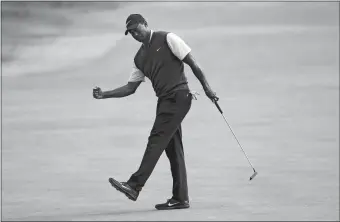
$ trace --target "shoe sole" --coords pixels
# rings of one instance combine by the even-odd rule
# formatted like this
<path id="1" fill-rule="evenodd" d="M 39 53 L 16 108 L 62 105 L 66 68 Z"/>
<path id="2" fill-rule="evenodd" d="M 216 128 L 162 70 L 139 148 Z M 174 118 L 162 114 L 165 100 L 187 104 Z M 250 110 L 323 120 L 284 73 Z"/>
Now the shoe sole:
<path id="1" fill-rule="evenodd" d="M 109 181 L 112 186 L 117 190 L 121 192 L 127 196 L 130 200 L 135 201 L 137 200 L 137 198 L 132 196 L 128 193 L 127 194 L 123 188 L 122 188 L 120 183 L 112 178 L 109 178 Z"/>
<path id="2" fill-rule="evenodd" d="M 154 207 L 158 210 L 167 210 L 182 209 L 186 209 L 190 207 L 190 205 L 181 205 L 177 206 L 173 206 L 159 207 Z"/>

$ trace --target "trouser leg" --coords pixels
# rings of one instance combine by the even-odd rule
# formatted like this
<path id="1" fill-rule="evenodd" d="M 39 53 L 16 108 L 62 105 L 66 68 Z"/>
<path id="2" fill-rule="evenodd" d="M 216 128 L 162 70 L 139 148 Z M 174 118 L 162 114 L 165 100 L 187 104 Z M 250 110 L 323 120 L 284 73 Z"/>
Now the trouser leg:
<path id="1" fill-rule="evenodd" d="M 142 160 L 139 169 L 132 175 L 128 181 L 128 185 L 129 184 L 137 189 L 141 189 L 145 184 L 152 172 L 161 155 L 168 145 L 170 141 L 173 137 L 178 128 L 181 124 L 184 118 L 190 109 L 191 105 L 191 94 L 187 91 L 179 91 L 168 97 L 160 99 L 157 106 L 157 113 L 155 121 L 149 137 L 147 146 Z"/>
<path id="2" fill-rule="evenodd" d="M 185 163 L 183 146 L 182 139 L 182 132 L 181 125 L 180 125 L 175 133 L 172 138 L 170 142 L 165 150 L 168 158 L 170 162 L 171 170 L 173 181 L 173 188 L 172 192 L 173 194 L 172 198 L 180 201 L 184 201 L 188 200 L 188 195 L 187 176 Z"/>

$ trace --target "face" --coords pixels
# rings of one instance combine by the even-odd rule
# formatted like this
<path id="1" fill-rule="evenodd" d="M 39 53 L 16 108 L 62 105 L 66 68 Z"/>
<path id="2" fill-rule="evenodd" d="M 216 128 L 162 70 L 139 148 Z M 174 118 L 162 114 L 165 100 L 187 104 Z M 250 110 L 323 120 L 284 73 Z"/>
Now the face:
<path id="1" fill-rule="evenodd" d="M 144 24 L 139 24 L 135 29 L 129 30 L 129 32 L 136 41 L 140 42 L 144 42 L 148 37 L 148 33 L 149 31 L 146 25 Z"/>

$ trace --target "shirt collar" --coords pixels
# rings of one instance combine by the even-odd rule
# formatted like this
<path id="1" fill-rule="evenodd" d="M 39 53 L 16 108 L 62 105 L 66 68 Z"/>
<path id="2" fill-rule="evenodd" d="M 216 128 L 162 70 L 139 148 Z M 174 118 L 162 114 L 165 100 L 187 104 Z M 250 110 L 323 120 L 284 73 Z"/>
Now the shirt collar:
<path id="1" fill-rule="evenodd" d="M 149 42 L 150 45 L 152 37 L 153 34 L 153 30 L 151 30 Z"/>
<path id="2" fill-rule="evenodd" d="M 151 42 L 152 36 L 154 31 L 153 30 L 149 30 L 151 31 L 150 36 L 149 42 L 148 43 L 148 47 L 149 47 Z M 143 45 L 144 45 L 144 44 L 143 43 Z"/>

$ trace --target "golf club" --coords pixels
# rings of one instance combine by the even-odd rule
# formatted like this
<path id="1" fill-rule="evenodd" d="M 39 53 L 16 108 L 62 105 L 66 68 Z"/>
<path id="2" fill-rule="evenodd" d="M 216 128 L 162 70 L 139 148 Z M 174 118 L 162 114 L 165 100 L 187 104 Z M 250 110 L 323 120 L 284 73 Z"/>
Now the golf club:
<path id="1" fill-rule="evenodd" d="M 232 133 L 237 142 L 244 154 L 248 161 L 254 172 L 251 176 L 250 179 L 251 180 L 258 174 L 253 166 L 250 161 L 242 147 L 237 138 L 231 127 L 227 121 L 224 115 L 223 116 L 223 112 L 222 110 L 217 102 L 217 100 L 212 101 L 214 102 L 219 111 L 222 115 L 224 119 Z"/>

